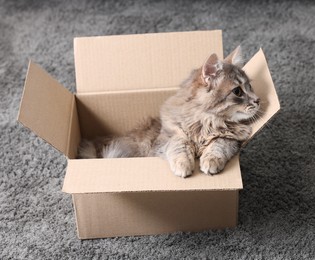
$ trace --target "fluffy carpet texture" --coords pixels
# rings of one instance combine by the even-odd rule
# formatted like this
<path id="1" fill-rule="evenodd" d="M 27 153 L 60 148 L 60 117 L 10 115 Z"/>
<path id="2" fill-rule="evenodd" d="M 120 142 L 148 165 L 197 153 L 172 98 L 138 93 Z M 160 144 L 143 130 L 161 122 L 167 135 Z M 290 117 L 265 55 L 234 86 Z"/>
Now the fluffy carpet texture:
<path id="1" fill-rule="evenodd" d="M 0 1 L 0 157 L 0 259 L 315 259 L 315 162 L 314 158 L 315 144 L 315 1 L 192 1 L 79 1 Z M 281 103 L 282 110 L 247 146 L 241 153 L 241 160 L 244 188 L 240 193 L 239 224 L 237 228 L 217 231 L 206 231 L 198 233 L 178 233 L 166 235 L 115 238 L 80 241 L 76 235 L 76 227 L 71 197 L 61 192 L 66 165 L 66 158 L 42 140 L 16 122 L 29 57 L 42 66 L 71 91 L 75 91 L 73 52 L 73 37 L 79 36 L 125 34 L 195 30 L 223 29 L 225 55 L 241 43 L 247 60 L 260 48 L 264 49 Z"/>

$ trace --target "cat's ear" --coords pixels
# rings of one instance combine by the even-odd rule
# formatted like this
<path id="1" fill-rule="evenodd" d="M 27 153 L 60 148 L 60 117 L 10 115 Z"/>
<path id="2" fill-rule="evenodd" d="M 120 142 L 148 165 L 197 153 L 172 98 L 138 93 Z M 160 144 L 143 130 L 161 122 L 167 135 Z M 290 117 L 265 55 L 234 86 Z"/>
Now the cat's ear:
<path id="1" fill-rule="evenodd" d="M 215 77 L 218 70 L 222 69 L 222 65 L 216 54 L 215 53 L 211 55 L 210 56 L 207 60 L 202 67 L 202 76 L 205 82 L 208 83 L 210 79 Z"/>
<path id="2" fill-rule="evenodd" d="M 236 66 L 241 67 L 243 66 L 243 60 L 241 46 L 239 46 L 223 60 L 225 61 L 223 62 L 227 63 L 232 64 Z"/>

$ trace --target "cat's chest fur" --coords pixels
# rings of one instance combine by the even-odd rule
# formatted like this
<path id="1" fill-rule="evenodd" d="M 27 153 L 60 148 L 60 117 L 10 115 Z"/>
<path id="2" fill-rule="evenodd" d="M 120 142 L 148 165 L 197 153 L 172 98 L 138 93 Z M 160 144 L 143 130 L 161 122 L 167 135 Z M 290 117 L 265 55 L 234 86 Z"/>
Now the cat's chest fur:
<path id="1" fill-rule="evenodd" d="M 196 155 L 200 156 L 205 148 L 214 140 L 218 138 L 226 138 L 240 141 L 244 141 L 250 136 L 251 132 L 251 127 L 247 125 L 221 121 L 219 120 L 213 120 L 213 118 L 208 118 L 206 117 L 196 121 L 186 126 L 187 127 L 183 126 L 185 133 L 188 137 L 193 143 L 195 147 Z"/>

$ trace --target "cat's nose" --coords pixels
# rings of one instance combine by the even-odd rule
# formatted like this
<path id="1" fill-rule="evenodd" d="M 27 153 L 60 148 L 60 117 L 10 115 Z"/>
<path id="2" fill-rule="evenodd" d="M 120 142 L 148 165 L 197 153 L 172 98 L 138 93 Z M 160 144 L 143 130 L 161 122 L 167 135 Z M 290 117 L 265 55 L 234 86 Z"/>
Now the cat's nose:
<path id="1" fill-rule="evenodd" d="M 260 104 L 260 99 L 258 98 L 253 101 L 253 102 L 258 105 Z"/>

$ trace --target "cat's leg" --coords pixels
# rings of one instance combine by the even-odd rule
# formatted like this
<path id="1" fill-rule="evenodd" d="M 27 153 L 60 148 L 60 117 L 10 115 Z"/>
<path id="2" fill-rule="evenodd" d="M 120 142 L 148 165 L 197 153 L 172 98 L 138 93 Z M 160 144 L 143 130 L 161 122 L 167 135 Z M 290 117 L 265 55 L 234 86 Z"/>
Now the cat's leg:
<path id="1" fill-rule="evenodd" d="M 202 154 L 200 158 L 200 168 L 203 173 L 213 175 L 218 173 L 223 170 L 226 164 L 233 156 L 237 154 L 240 148 L 240 142 L 232 139 L 217 138 L 206 147 Z"/>
<path id="2" fill-rule="evenodd" d="M 195 166 L 195 153 L 193 145 L 187 140 L 181 137 L 172 137 L 168 142 L 166 148 L 165 155 L 170 165 L 170 167 L 173 172 L 176 176 L 184 177 L 184 178 L 189 176 L 193 173 Z"/>

